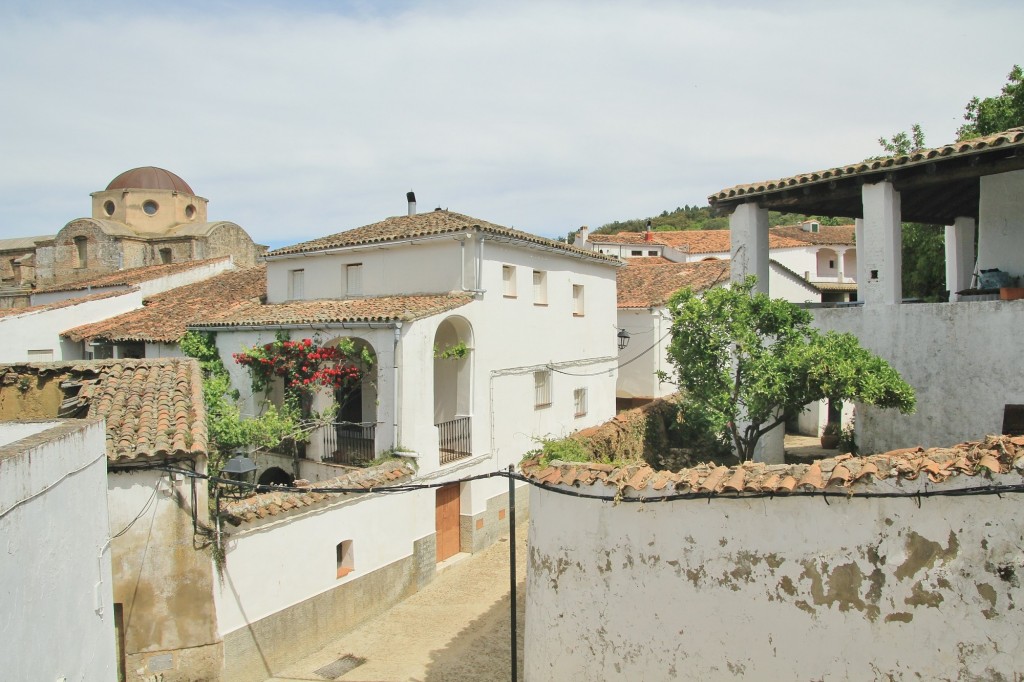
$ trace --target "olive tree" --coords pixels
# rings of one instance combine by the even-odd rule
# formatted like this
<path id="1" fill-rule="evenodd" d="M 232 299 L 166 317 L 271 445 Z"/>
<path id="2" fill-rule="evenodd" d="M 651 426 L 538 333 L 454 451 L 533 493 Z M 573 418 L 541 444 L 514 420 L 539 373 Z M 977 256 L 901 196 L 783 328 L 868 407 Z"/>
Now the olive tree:
<path id="1" fill-rule="evenodd" d="M 834 332 L 821 333 L 811 326 L 811 313 L 791 303 L 752 292 L 756 278 L 750 277 L 743 282 L 712 289 L 699 296 L 687 288 L 671 297 L 668 306 L 672 318 L 669 362 L 674 365 L 677 381 L 691 410 L 699 410 L 706 421 L 733 443 L 739 460 L 751 460 L 758 440 L 772 429 L 800 413 L 807 404 L 824 399 L 835 401 L 852 400 L 885 408 L 895 408 L 906 414 L 915 410 L 915 392 L 888 363 L 862 347 L 854 335 Z"/>

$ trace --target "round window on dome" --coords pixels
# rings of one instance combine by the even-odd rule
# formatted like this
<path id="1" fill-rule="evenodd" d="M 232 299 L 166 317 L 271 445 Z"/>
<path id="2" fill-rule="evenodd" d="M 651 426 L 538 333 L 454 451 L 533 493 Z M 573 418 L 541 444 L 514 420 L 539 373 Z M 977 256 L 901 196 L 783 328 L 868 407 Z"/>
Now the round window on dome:
<path id="1" fill-rule="evenodd" d="M 115 210 L 115 205 L 113 201 L 107 200 L 103 206 L 104 211 L 107 216 L 112 216 Z"/>
<path id="2" fill-rule="evenodd" d="M 143 203 L 143 208 L 144 212 L 148 215 L 153 215 L 157 213 L 159 206 L 154 200 L 148 200 Z"/>
<path id="3" fill-rule="evenodd" d="M 185 217 L 190 220 L 195 217 L 195 207 L 191 204 L 185 207 Z"/>

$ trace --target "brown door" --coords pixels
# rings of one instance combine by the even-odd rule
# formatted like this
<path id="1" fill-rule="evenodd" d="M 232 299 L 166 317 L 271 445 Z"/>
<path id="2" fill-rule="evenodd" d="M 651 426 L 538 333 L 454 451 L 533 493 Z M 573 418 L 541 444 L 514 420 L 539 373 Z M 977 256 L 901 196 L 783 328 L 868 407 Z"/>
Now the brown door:
<path id="1" fill-rule="evenodd" d="M 441 562 L 460 552 L 459 522 L 460 518 L 460 484 L 456 483 L 437 489 L 435 510 L 437 562 Z"/>

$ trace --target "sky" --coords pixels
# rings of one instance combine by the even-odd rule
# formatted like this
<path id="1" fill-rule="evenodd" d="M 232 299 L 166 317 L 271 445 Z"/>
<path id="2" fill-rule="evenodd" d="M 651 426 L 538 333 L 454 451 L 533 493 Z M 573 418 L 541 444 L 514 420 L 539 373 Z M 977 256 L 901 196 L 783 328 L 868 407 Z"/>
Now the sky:
<path id="1" fill-rule="evenodd" d="M 876 139 L 921 123 L 930 147 L 952 142 L 970 97 L 997 95 L 1014 63 L 1024 63 L 1024 4 L 1016 0 L 963 2 L 937 0 L 896 2 L 599 0 L 384 2 L 309 1 L 62 2 L 3 0 L 0 14 L 0 238 L 49 234 L 91 211 L 89 196 L 127 168 L 153 165 L 175 172 L 209 202 L 209 219 L 236 221 L 259 242 L 277 247 L 406 214 L 405 192 L 415 191 L 420 211 L 439 207 L 549 237 L 618 220 L 649 217 L 685 205 L 702 205 L 721 188 L 847 164 L 882 152 Z"/>

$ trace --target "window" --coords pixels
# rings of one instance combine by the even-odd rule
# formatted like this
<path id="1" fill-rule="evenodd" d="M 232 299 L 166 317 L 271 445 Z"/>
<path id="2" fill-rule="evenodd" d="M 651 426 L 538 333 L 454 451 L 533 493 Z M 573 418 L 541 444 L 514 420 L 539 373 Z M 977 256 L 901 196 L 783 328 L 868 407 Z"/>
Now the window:
<path id="1" fill-rule="evenodd" d="M 573 311 L 573 315 L 579 317 L 584 316 L 584 289 L 583 285 L 572 285 Z"/>
<path id="2" fill-rule="evenodd" d="M 587 388 L 578 388 L 574 390 L 574 407 L 575 417 L 581 417 L 587 414 Z"/>
<path id="3" fill-rule="evenodd" d="M 658 251 L 654 250 L 649 250 L 648 252 L 648 256 L 658 256 Z"/>
<path id="4" fill-rule="evenodd" d="M 835 261 L 833 260 L 829 260 L 829 266 L 828 264 L 829 269 L 834 269 L 835 267 Z"/>
<path id="5" fill-rule="evenodd" d="M 115 210 L 115 205 L 113 201 L 107 200 L 103 206 L 104 211 L 107 216 L 112 216 Z"/>
<path id="6" fill-rule="evenodd" d="M 83 236 L 74 237 L 75 257 L 74 268 L 83 268 L 87 267 L 88 259 L 88 253 L 87 238 Z"/>
<path id="7" fill-rule="evenodd" d="M 551 372 L 548 370 L 534 372 L 535 396 L 535 408 L 541 408 L 551 406 Z"/>
<path id="8" fill-rule="evenodd" d="M 336 547 L 337 569 L 337 578 L 341 578 L 346 576 L 354 570 L 354 561 L 353 542 L 350 540 L 340 542 Z"/>
<path id="9" fill-rule="evenodd" d="M 642 256 L 643 254 L 642 250 L 631 250 L 631 256 Z"/>
<path id="10" fill-rule="evenodd" d="M 344 294 L 350 296 L 357 296 L 362 295 L 363 291 L 362 282 L 362 263 L 357 264 L 350 264 L 345 266 L 345 289 Z"/>
<path id="11" fill-rule="evenodd" d="M 159 250 L 160 262 L 163 264 L 169 264 L 173 262 L 172 252 L 170 248 L 162 248 Z"/>
<path id="12" fill-rule="evenodd" d="M 152 200 L 148 200 L 143 203 L 143 209 L 146 214 L 151 216 L 156 214 L 159 208 L 158 204 Z"/>
<path id="13" fill-rule="evenodd" d="M 509 265 L 502 265 L 503 285 L 503 296 L 514 298 L 517 296 L 516 281 L 516 270 L 515 266 Z"/>
<path id="14" fill-rule="evenodd" d="M 296 300 L 304 298 L 304 270 L 300 269 L 289 271 L 288 296 L 289 300 Z"/>
<path id="15" fill-rule="evenodd" d="M 534 302 L 535 305 L 547 305 L 547 293 L 546 272 L 535 270 L 533 272 L 533 280 Z"/>

